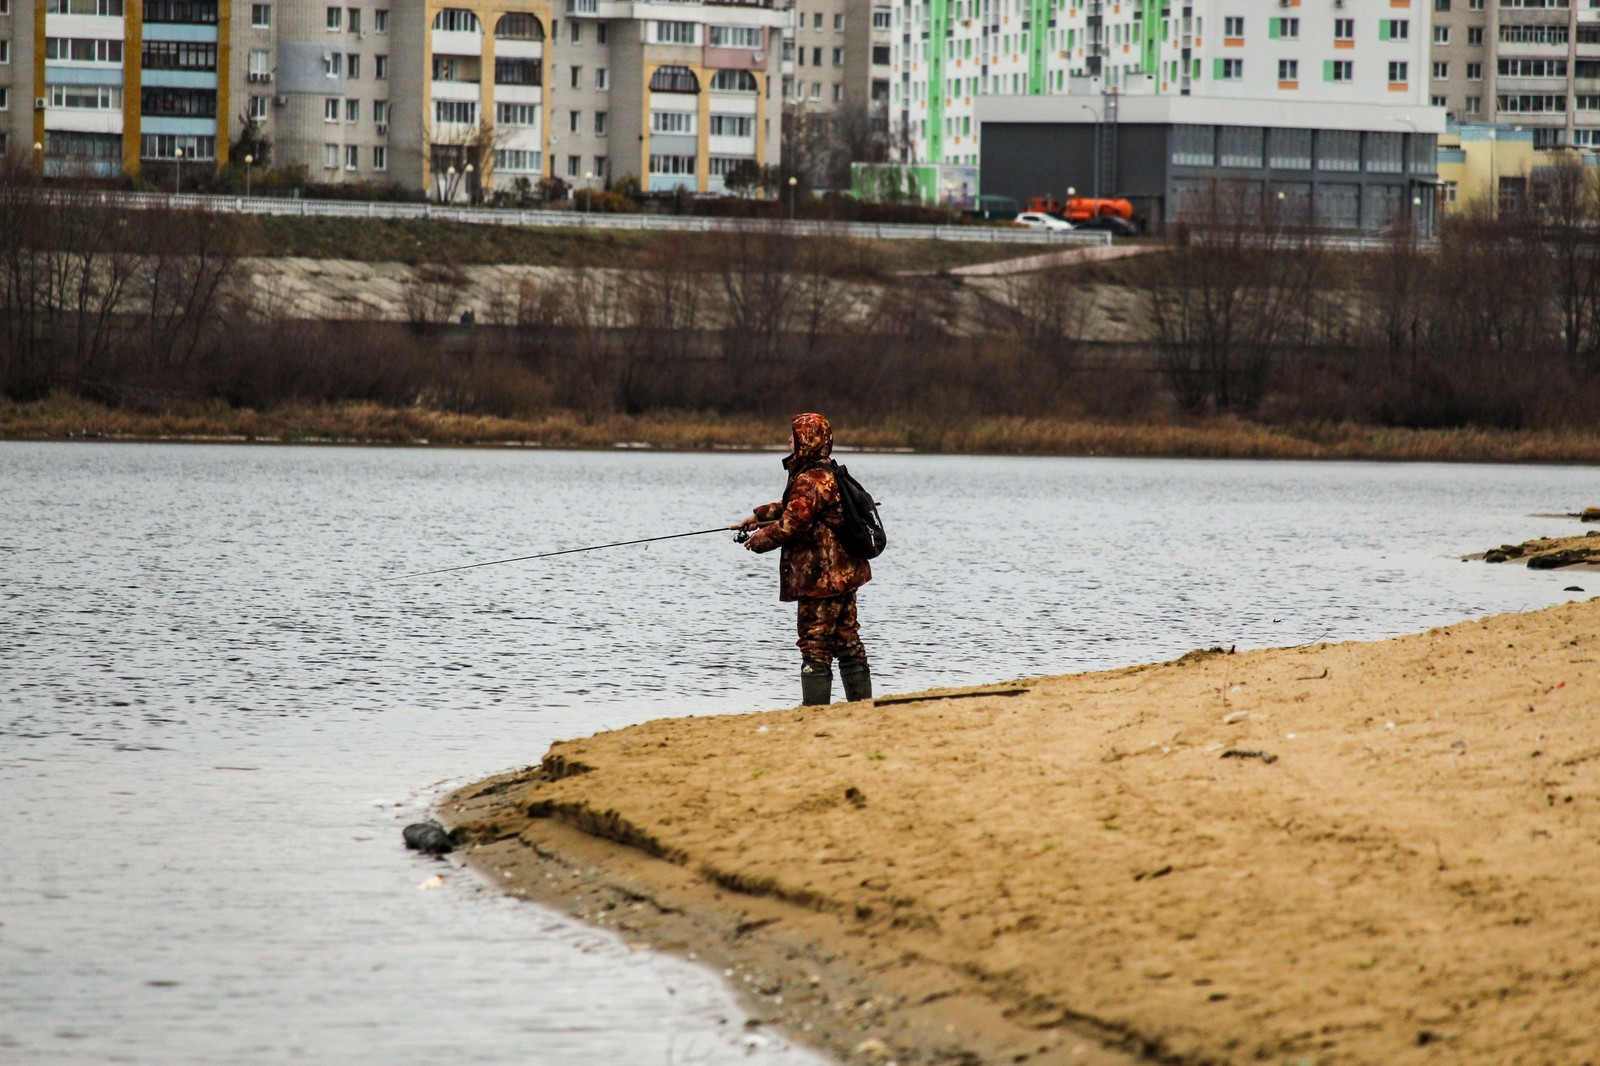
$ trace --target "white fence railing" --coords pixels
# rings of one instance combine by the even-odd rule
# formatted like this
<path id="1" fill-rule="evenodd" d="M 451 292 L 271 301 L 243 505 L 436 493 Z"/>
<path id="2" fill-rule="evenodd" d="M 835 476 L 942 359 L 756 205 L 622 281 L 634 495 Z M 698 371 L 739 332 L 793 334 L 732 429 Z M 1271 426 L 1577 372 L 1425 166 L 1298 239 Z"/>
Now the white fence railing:
<path id="1" fill-rule="evenodd" d="M 995 225 L 922 225 L 799 220 L 742 219 L 644 214 L 615 214 L 541 210 L 475 208 L 418 203 L 319 200 L 215 195 L 86 191 L 52 192 L 76 202 L 132 209 L 179 208 L 229 213 L 312 217 L 439 220 L 486 225 L 612 230 L 700 232 L 737 232 L 747 230 L 798 236 L 826 236 L 884 240 L 911 239 L 1044 246 L 1111 244 L 1111 234 L 1099 231 L 1049 232 Z"/>

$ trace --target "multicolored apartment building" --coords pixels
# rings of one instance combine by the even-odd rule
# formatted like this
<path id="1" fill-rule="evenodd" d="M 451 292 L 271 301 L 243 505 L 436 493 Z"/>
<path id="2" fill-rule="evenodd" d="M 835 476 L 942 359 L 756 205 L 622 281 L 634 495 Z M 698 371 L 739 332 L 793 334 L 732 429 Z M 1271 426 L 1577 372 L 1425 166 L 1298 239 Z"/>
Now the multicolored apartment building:
<path id="1" fill-rule="evenodd" d="M 233 143 L 270 144 L 250 166 L 302 164 L 316 181 L 394 183 L 452 200 L 476 199 L 519 178 L 598 186 L 630 175 L 649 191 L 720 192 L 726 174 L 743 163 L 776 164 L 781 133 L 780 36 L 790 17 L 764 0 L 683 3 L 672 0 L 489 0 L 482 2 L 267 0 L 0 0 L 0 148 L 31 152 L 45 174 L 107 177 L 159 168 L 180 183 L 183 167 L 226 165 Z M 240 141 L 248 128 L 262 140 Z"/>

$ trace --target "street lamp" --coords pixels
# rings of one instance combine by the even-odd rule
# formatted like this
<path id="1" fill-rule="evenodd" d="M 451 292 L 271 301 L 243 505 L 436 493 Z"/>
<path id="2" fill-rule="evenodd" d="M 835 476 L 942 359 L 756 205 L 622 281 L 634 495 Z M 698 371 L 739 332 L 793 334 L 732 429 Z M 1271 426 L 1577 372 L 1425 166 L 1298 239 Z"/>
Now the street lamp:
<path id="1" fill-rule="evenodd" d="M 591 213 L 593 192 L 592 183 L 594 176 L 593 171 L 587 171 L 585 174 L 586 187 L 585 212 L 586 216 Z"/>
<path id="2" fill-rule="evenodd" d="M 1091 107 L 1085 104 L 1079 104 L 1079 108 L 1090 113 L 1094 120 L 1092 150 L 1093 180 L 1092 178 L 1093 195 L 1096 202 L 1094 211 L 1098 213 L 1100 193 L 1099 182 L 1100 171 L 1099 150 L 1099 132 L 1101 119 L 1098 113 Z"/>
<path id="3" fill-rule="evenodd" d="M 791 195 L 791 223 L 795 218 L 795 204 L 797 193 L 797 177 L 791 175 L 788 179 L 788 183 Z"/>
<path id="4" fill-rule="evenodd" d="M 181 165 L 184 151 L 180 148 L 175 148 L 175 195 L 181 194 Z"/>
<path id="5" fill-rule="evenodd" d="M 38 170 L 41 175 L 43 174 L 44 152 L 44 143 L 36 141 L 32 146 L 37 158 Z"/>
<path id="6" fill-rule="evenodd" d="M 456 168 L 453 163 L 446 167 L 447 181 L 442 199 L 446 201 L 453 201 L 456 185 Z"/>
<path id="7" fill-rule="evenodd" d="M 464 169 L 467 196 L 469 206 L 473 206 L 474 200 L 473 181 L 472 176 L 474 172 L 474 165 L 470 163 L 466 163 Z"/>
<path id="8" fill-rule="evenodd" d="M 247 172 L 247 188 L 246 195 L 248 199 L 251 194 L 251 183 L 252 169 L 254 158 L 252 154 L 246 154 L 244 158 Z"/>

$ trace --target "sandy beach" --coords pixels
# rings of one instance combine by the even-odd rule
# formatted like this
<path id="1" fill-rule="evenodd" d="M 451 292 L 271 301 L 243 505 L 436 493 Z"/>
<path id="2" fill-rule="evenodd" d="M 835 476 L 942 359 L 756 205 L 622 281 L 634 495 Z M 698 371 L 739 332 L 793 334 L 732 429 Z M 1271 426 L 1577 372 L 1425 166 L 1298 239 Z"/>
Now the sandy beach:
<path id="1" fill-rule="evenodd" d="M 1242 652 L 1202 649 L 1169 663 L 759 714 L 665 720 L 555 745 L 539 765 L 461 789 L 440 806 L 471 863 L 513 893 L 551 903 L 643 943 L 705 959 L 746 994 L 763 1020 L 846 1061 L 916 1063 L 1583 1063 L 1600 1063 L 1600 599 L 1472 621 L 1391 640 Z"/>

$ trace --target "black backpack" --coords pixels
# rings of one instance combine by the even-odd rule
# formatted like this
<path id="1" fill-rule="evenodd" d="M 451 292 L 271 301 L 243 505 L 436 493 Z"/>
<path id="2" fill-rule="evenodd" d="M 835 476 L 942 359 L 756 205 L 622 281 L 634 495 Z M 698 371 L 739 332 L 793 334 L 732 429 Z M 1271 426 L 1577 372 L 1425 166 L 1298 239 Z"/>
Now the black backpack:
<path id="1" fill-rule="evenodd" d="M 837 539 L 850 555 L 859 559 L 870 560 L 881 554 L 887 544 L 887 537 L 873 497 L 858 481 L 849 474 L 847 468 L 835 463 L 833 468 L 838 486 L 843 513 L 843 522 L 836 531 Z"/>

